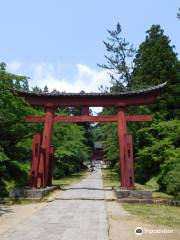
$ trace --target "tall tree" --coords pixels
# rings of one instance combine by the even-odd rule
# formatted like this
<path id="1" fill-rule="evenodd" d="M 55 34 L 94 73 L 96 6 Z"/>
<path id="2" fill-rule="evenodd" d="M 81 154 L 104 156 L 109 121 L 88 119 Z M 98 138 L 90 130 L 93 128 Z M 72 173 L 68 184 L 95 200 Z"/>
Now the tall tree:
<path id="1" fill-rule="evenodd" d="M 98 64 L 98 66 L 104 69 L 107 69 L 110 76 L 112 86 L 109 91 L 119 91 L 124 90 L 130 85 L 131 79 L 131 73 L 132 67 L 131 63 L 129 63 L 135 52 L 133 45 L 128 42 L 127 42 L 125 38 L 121 36 L 122 32 L 120 23 L 118 23 L 115 30 L 108 30 L 110 37 L 106 38 L 109 40 L 103 42 L 105 46 L 108 53 L 108 55 L 105 55 L 107 62 L 106 64 Z"/>
<path id="2" fill-rule="evenodd" d="M 47 86 L 46 84 L 43 91 L 44 93 L 48 93 L 49 91 L 48 87 Z"/>
<path id="3" fill-rule="evenodd" d="M 31 91 L 35 93 L 42 93 L 43 92 L 42 89 L 37 86 L 34 87 L 33 86 Z"/>
<path id="4" fill-rule="evenodd" d="M 134 69 L 132 74 L 132 78 L 131 87 L 138 89 L 149 86 L 157 85 L 164 82 L 167 82 L 167 86 L 165 90 L 161 96 L 161 100 L 158 101 L 158 105 L 155 103 L 153 110 L 156 111 L 160 111 L 163 118 L 168 119 L 175 118 L 179 113 L 178 106 L 180 103 L 178 103 L 178 93 L 180 89 L 179 80 L 179 63 L 177 57 L 177 55 L 174 51 L 174 47 L 171 42 L 168 36 L 164 35 L 164 31 L 161 29 L 160 25 L 152 25 L 152 27 L 145 33 L 147 33 L 145 41 L 141 43 L 138 50 L 134 60 Z"/>
<path id="5" fill-rule="evenodd" d="M 6 66 L 4 63 L 0 63 L 0 196 L 6 196 L 11 188 L 18 186 L 25 186 L 27 183 L 28 171 L 30 167 L 31 153 L 31 145 L 34 132 L 43 132 L 42 124 L 37 123 L 25 123 L 24 118 L 28 115 L 41 115 L 45 112 L 39 107 L 33 109 L 21 98 L 17 96 L 13 90 L 18 88 L 19 89 L 27 90 L 28 82 L 26 77 L 19 76 L 6 72 Z M 64 124 L 56 124 L 54 127 L 55 160 L 55 172 L 56 177 L 69 174 L 84 168 L 83 161 L 87 160 L 89 156 L 89 150 L 85 142 L 85 129 L 81 126 L 71 123 Z M 56 114 L 66 114 L 67 108 L 62 109 L 58 109 Z M 32 90 L 37 93 L 43 93 L 42 89 L 36 87 Z"/>
<path id="6" fill-rule="evenodd" d="M 27 135 L 33 130 L 26 126 L 23 120 L 24 117 L 32 113 L 32 109 L 21 99 L 13 93 L 13 89 L 23 89 L 27 90 L 28 86 L 27 77 L 19 76 L 6 72 L 6 67 L 5 63 L 0 63 L 0 117 L 1 115 L 0 124 L 0 195 L 6 194 L 6 181 L 12 181 L 14 184 L 17 180 L 21 185 L 26 179 L 26 172 L 25 170 L 26 166 L 25 162 L 30 158 L 30 147 L 28 151 L 27 147 L 28 143 L 23 145 L 20 143 L 27 140 Z"/>
<path id="7" fill-rule="evenodd" d="M 159 84 L 166 81 L 171 82 L 175 82 L 176 80 L 177 61 L 177 57 L 173 50 L 174 46 L 170 45 L 170 40 L 168 36 L 164 35 L 164 31 L 161 29 L 160 25 L 153 25 L 146 33 L 146 37 L 145 41 L 140 44 L 139 48 L 135 57 L 134 62 L 133 79 L 132 86 L 139 88 Z"/>
<path id="8" fill-rule="evenodd" d="M 180 7 L 178 10 L 177 17 L 180 21 Z"/>

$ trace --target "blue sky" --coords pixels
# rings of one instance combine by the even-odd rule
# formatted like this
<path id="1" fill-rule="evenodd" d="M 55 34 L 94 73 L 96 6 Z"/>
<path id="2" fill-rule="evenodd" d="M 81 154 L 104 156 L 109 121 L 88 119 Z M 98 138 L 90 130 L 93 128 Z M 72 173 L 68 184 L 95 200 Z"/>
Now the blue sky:
<path id="1" fill-rule="evenodd" d="M 7 69 L 12 72 L 29 76 L 31 86 L 36 85 L 42 87 L 46 84 L 51 89 L 56 88 L 61 91 L 73 92 L 77 92 L 83 89 L 86 91 L 97 91 L 100 84 L 109 84 L 109 80 L 106 71 L 98 68 L 96 63 L 104 63 L 104 59 L 105 49 L 102 41 L 107 39 L 107 29 L 114 29 L 119 20 L 122 27 L 124 37 L 137 48 L 141 42 L 145 39 L 145 32 L 149 29 L 152 24 L 160 24 L 164 30 L 165 34 L 169 36 L 172 42 L 176 47 L 175 51 L 180 54 L 180 21 L 176 18 L 177 11 L 180 6 L 180 0 L 103 0 L 25 0 L 0 0 L 0 30 L 1 28 L 0 60 L 7 62 Z"/>

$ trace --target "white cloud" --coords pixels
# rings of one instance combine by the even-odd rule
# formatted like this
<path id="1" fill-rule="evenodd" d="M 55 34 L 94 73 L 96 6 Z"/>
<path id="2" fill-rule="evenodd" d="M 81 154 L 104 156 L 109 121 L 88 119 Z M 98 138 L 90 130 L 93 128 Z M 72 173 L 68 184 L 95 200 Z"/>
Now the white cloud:
<path id="1" fill-rule="evenodd" d="M 73 92 L 79 92 L 82 90 L 86 91 L 84 92 L 89 92 L 93 91 L 94 92 L 98 91 L 98 86 L 103 85 L 109 86 L 109 79 L 106 70 L 98 70 L 100 71 L 95 70 L 84 64 L 76 64 L 75 66 L 75 72 L 72 74 L 72 78 L 58 76 L 58 69 L 56 69 L 55 65 L 44 63 L 40 63 L 38 64 L 33 64 L 32 67 L 32 76 L 29 81 L 30 82 L 30 86 L 38 86 L 42 88 L 46 85 L 48 86 L 49 90 L 51 90 L 56 89 L 60 91 Z M 70 71 L 74 71 L 74 70 L 70 69 L 68 70 Z"/>
<path id="2" fill-rule="evenodd" d="M 22 64 L 21 62 L 17 61 L 12 61 L 7 64 L 7 71 L 13 73 L 30 77 L 29 82 L 30 87 L 37 86 L 43 89 L 46 84 L 50 91 L 57 88 L 60 92 L 64 91 L 69 92 L 80 92 L 82 89 L 86 92 L 98 92 L 99 85 L 110 86 L 109 78 L 106 70 L 98 69 L 94 69 L 87 65 L 83 64 L 78 64 L 74 65 L 70 64 L 52 64 L 43 62 L 30 65 L 26 64 Z"/>
<path id="3" fill-rule="evenodd" d="M 51 92 L 54 88 L 55 89 L 61 92 L 63 91 L 68 92 L 79 92 L 83 90 L 86 92 L 98 92 L 99 85 L 110 86 L 109 78 L 106 70 L 96 70 L 84 64 L 78 64 L 74 65 L 70 64 L 60 64 L 38 63 L 30 65 L 24 64 L 18 61 L 14 61 L 7 64 L 7 69 L 9 72 L 21 75 L 30 76 L 29 83 L 30 87 L 37 86 L 43 89 L 46 84 Z M 97 111 L 98 113 L 103 108 L 97 107 L 91 109 L 96 116 Z"/>
<path id="4" fill-rule="evenodd" d="M 21 63 L 17 61 L 12 61 L 14 62 L 9 62 L 7 65 L 7 70 L 10 72 L 14 73 L 19 74 L 20 71 L 22 67 L 22 64 Z"/>

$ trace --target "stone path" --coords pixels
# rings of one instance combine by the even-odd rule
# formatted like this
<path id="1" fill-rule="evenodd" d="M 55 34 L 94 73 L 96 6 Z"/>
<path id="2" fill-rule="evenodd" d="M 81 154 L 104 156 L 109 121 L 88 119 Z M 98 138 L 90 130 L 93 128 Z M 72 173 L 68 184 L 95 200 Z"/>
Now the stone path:
<path id="1" fill-rule="evenodd" d="M 17 225 L 15 229 L 11 229 L 0 236 L 0 240 L 108 240 L 108 227 L 105 203 L 104 200 L 104 193 L 102 181 L 101 171 L 102 170 L 98 169 L 85 179 L 78 184 L 73 187 L 68 189 L 62 193 L 62 191 L 57 197 L 54 201 L 49 203 L 36 212 L 30 217 L 24 221 Z"/>

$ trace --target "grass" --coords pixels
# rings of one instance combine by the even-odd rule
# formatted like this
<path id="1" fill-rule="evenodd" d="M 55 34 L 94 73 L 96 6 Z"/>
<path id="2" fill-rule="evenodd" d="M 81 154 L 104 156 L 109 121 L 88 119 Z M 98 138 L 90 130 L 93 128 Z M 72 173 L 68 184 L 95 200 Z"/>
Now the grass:
<path id="1" fill-rule="evenodd" d="M 165 200 L 163 199 L 167 200 L 171 200 L 174 199 L 174 196 L 170 195 L 171 194 L 164 193 L 159 191 L 159 185 L 157 183 L 155 178 L 153 178 L 149 180 L 145 185 L 139 184 L 135 183 L 137 184 L 135 184 L 137 189 L 145 189 L 152 192 L 153 199 L 157 199 L 158 200 L 160 199 Z"/>
<path id="2" fill-rule="evenodd" d="M 102 169 L 102 175 L 104 187 L 118 187 L 120 186 L 120 182 L 119 175 L 114 169 L 112 169 L 106 168 L 108 169 Z"/>
<path id="3" fill-rule="evenodd" d="M 88 171 L 86 170 L 76 173 L 73 174 L 69 176 L 62 177 L 62 178 L 57 180 L 53 179 L 53 185 L 59 185 L 61 189 L 65 189 L 64 188 L 73 184 L 75 184 L 79 182 L 83 179 L 88 175 Z"/>
<path id="4" fill-rule="evenodd" d="M 171 206 L 159 205 L 139 204 L 135 204 L 123 203 L 123 207 L 130 213 L 133 215 L 140 217 L 142 220 L 148 223 L 152 223 L 166 226 L 173 227 L 180 227 L 180 209 L 179 207 Z"/>
<path id="5" fill-rule="evenodd" d="M 69 186 L 73 184 L 75 184 L 79 182 L 83 179 L 88 175 L 88 171 L 86 170 L 80 172 L 72 174 L 72 175 L 64 177 L 58 180 L 53 179 L 53 185 L 59 185 L 61 189 L 65 189 L 64 188 Z M 3 196 L 3 198 L 0 197 L 0 204 L 6 205 L 19 204 L 28 204 L 36 202 L 42 202 L 47 201 L 47 196 L 41 199 L 35 199 L 17 198 L 9 198 L 9 196 Z M 13 181 L 11 182 L 6 182 L 7 190 L 10 190 L 15 186 Z M 48 197 L 52 194 L 54 193 L 52 192 L 48 194 Z"/>
<path id="6" fill-rule="evenodd" d="M 163 199 L 168 200 L 173 200 L 174 198 L 174 196 L 161 192 L 157 191 L 158 192 L 152 192 L 152 195 L 153 199 L 157 199 L 158 200 L 162 199 L 163 201 Z"/>
<path id="7" fill-rule="evenodd" d="M 152 192 L 153 199 L 160 200 L 160 199 L 165 200 L 170 200 L 174 199 L 174 196 L 158 191 L 159 187 L 157 183 L 155 178 L 153 178 L 144 185 L 137 183 L 135 185 L 136 189 L 142 189 L 147 190 Z M 120 181 L 118 172 L 113 169 L 112 169 L 106 168 L 108 169 L 102 169 L 103 179 L 104 187 L 119 187 L 120 185 Z"/>

